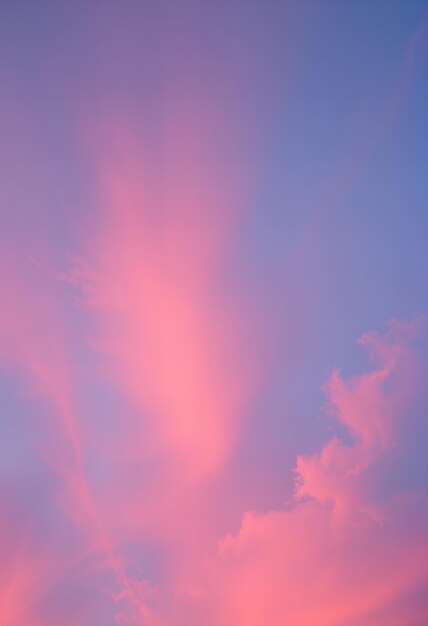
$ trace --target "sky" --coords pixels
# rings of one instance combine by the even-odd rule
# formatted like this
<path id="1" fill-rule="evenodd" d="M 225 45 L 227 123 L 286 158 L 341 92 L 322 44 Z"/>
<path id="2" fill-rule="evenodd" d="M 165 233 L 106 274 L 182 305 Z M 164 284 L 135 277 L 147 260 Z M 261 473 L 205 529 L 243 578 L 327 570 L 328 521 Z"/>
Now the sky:
<path id="1" fill-rule="evenodd" d="M 2 626 L 422 626 L 428 625 L 428 289 L 425 282 L 428 265 L 428 0 L 98 1 L 2 0 L 0 10 L 0 622 Z"/>

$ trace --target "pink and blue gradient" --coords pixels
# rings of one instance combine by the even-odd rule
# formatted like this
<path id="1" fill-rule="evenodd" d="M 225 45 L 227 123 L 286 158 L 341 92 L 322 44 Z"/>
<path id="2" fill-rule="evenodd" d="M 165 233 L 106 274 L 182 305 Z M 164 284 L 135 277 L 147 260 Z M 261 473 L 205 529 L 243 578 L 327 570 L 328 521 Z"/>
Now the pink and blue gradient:
<path id="1" fill-rule="evenodd" d="M 427 0 L 211 2 L 72 1 L 0 3 L 0 290 L 0 626 L 426 626 L 428 622 L 428 286 L 428 185 L 428 4 Z"/>

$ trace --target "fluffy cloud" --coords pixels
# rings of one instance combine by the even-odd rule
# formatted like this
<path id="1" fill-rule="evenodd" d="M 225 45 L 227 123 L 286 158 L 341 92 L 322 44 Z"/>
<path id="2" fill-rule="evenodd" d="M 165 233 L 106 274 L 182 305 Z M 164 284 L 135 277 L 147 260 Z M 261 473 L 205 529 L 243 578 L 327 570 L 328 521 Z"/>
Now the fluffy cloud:
<path id="1" fill-rule="evenodd" d="M 420 429 L 426 412 L 425 361 L 416 341 L 423 329 L 424 321 L 420 319 L 412 322 L 392 321 L 385 335 L 367 334 L 360 342 L 371 350 L 378 363 L 375 369 L 347 380 L 335 371 L 325 387 L 331 414 L 348 431 L 344 438 L 335 435 L 317 454 L 298 458 L 295 498 L 285 509 L 264 514 L 246 513 L 237 535 L 227 537 L 219 543 L 220 562 L 216 565 L 212 611 L 217 615 L 214 622 L 223 626 L 258 626 L 262 623 L 272 626 L 363 626 L 411 626 L 424 623 L 428 616 L 426 593 L 428 582 L 428 494 L 426 489 L 400 488 L 399 476 L 408 473 L 424 453 L 423 446 L 415 444 L 410 451 L 405 441 L 418 439 L 406 437 L 406 433 Z"/>

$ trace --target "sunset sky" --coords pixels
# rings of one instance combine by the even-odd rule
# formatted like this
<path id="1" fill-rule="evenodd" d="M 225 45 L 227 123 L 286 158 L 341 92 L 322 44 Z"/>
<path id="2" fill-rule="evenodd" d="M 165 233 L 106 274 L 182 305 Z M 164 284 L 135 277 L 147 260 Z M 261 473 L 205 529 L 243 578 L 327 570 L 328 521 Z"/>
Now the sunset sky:
<path id="1" fill-rule="evenodd" d="M 428 626 L 428 0 L 0 0 L 0 626 Z"/>

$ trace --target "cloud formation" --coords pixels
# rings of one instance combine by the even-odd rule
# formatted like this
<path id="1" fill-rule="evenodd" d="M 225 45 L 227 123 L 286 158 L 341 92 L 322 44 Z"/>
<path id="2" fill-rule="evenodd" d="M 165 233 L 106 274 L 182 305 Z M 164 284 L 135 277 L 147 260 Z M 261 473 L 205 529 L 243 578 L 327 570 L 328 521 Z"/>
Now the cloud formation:
<path id="1" fill-rule="evenodd" d="M 32 506 L 23 504 L 29 487 L 17 485 L 16 493 L 4 491 L 2 527 L 2 619 L 8 626 L 69 624 L 63 610 L 62 593 L 86 598 L 73 618 L 88 626 L 99 618 L 99 600 L 108 623 L 128 626 L 181 624 L 235 626 L 284 626 L 421 626 L 427 618 L 428 552 L 428 500 L 423 441 L 426 432 L 427 376 L 426 318 L 390 321 L 385 334 L 367 333 L 359 341 L 374 363 L 373 370 L 347 378 L 335 370 L 325 385 L 326 414 L 336 423 L 335 434 L 315 453 L 297 457 L 295 495 L 281 510 L 245 513 L 239 531 L 218 539 L 216 518 L 223 516 L 221 500 L 214 500 L 204 509 L 198 509 L 209 495 L 212 476 L 227 473 L 226 455 L 233 452 L 232 441 L 243 429 L 238 407 L 251 392 L 251 375 L 240 378 L 221 368 L 227 354 L 233 353 L 241 339 L 222 318 L 212 314 L 210 297 L 201 287 L 200 276 L 214 271 L 214 248 L 204 266 L 205 245 L 188 266 L 179 253 L 193 247 L 185 238 L 178 243 L 177 257 L 168 258 L 168 247 L 159 254 L 136 215 L 124 210 L 113 194 L 108 217 L 100 227 L 96 266 L 77 260 L 64 278 L 84 290 L 85 306 L 101 331 L 94 341 L 95 364 L 110 362 L 106 384 L 115 386 L 123 395 L 123 413 L 117 428 L 103 428 L 103 421 L 88 422 L 78 391 L 84 381 L 76 369 L 60 293 L 67 285 L 46 275 L 30 260 L 13 276 L 2 263 L 4 283 L 14 283 L 3 310 L 2 361 L 24 375 L 24 388 L 32 393 L 23 400 L 41 415 L 36 439 L 29 439 L 42 461 L 28 457 L 27 461 L 40 476 L 57 529 L 49 540 L 43 516 L 32 514 L 32 523 L 22 524 Z M 162 565 L 156 577 L 152 564 Z M 107 375 L 103 367 L 96 377 Z"/>
<path id="2" fill-rule="evenodd" d="M 400 489 L 398 478 L 423 450 L 415 445 L 413 450 L 406 449 L 406 432 L 421 429 L 421 412 L 425 421 L 426 393 L 425 386 L 426 356 L 413 345 L 426 326 L 424 319 L 410 321 L 392 320 L 384 336 L 372 333 L 363 336 L 360 343 L 373 352 L 378 366 L 371 371 L 345 380 L 335 371 L 325 386 L 330 414 L 346 431 L 345 436 L 336 435 L 322 447 L 322 451 L 297 459 L 295 498 L 285 509 L 264 514 L 246 513 L 238 534 L 226 537 L 219 545 L 221 560 L 216 581 L 221 591 L 216 623 L 249 626 L 267 623 L 272 626 L 287 624 L 295 626 L 332 626 L 365 625 L 411 626 L 424 623 L 428 616 L 426 593 L 428 582 L 428 494 L 426 489 Z"/>
<path id="3" fill-rule="evenodd" d="M 0 185 L 0 626 L 425 626 L 428 622 L 428 420 L 428 354 L 426 318 L 390 320 L 385 333 L 368 332 L 359 342 L 372 361 L 362 367 L 348 343 L 364 328 L 375 327 L 393 312 L 404 318 L 428 307 L 425 272 L 427 266 L 426 147 L 420 121 L 426 118 L 425 93 L 419 82 L 424 69 L 428 24 L 419 3 L 348 3 L 221 3 L 116 3 L 0 3 L 1 84 L 7 94 L 1 106 Z M 324 386 L 323 420 L 317 419 L 322 382 L 332 372 Z"/>

